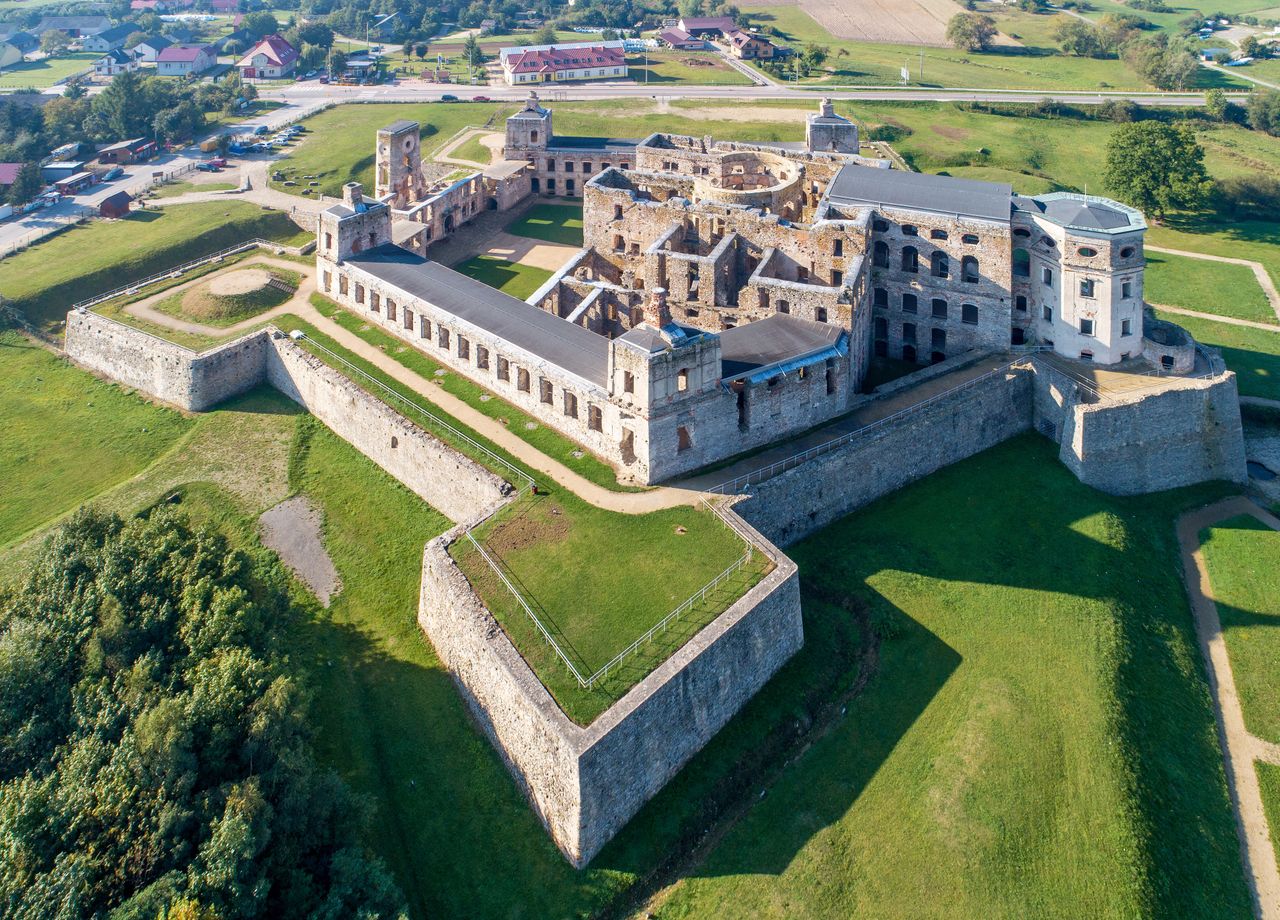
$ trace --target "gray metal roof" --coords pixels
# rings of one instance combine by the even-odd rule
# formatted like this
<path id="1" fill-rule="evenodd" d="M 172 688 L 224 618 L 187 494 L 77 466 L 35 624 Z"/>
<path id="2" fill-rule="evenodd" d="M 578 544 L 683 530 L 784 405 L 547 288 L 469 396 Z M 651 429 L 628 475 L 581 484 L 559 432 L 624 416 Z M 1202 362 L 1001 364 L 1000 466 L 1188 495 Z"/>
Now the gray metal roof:
<path id="1" fill-rule="evenodd" d="M 639 141 L 635 139 L 597 137 L 587 136 L 567 136 L 556 134 L 549 140 L 548 145 L 549 150 L 560 149 L 570 149 L 574 150 L 583 149 L 630 149 L 636 147 Z"/>
<path id="2" fill-rule="evenodd" d="M 990 182 L 892 169 L 888 170 L 856 164 L 843 166 L 828 188 L 827 197 L 834 202 L 901 208 L 1003 221 L 1010 220 L 1012 192 L 1010 184 Z"/>
<path id="3" fill-rule="evenodd" d="M 417 128 L 421 126 L 415 121 L 404 119 L 399 119 L 385 126 L 379 130 L 394 133 L 398 133 L 411 127 Z"/>
<path id="4" fill-rule="evenodd" d="M 1058 225 L 1067 228 L 1111 235 L 1146 228 L 1145 219 L 1140 211 L 1122 203 L 1109 199 L 1069 192 L 1056 192 L 1032 197 L 1017 196 L 1015 205 L 1019 211 L 1040 215 Z"/>
<path id="5" fill-rule="evenodd" d="M 516 347 L 597 385 L 603 386 L 607 383 L 608 339 L 497 290 L 481 282 L 393 245 L 386 244 L 349 257 L 346 261 L 375 277 L 460 319 L 507 341 Z"/>
<path id="6" fill-rule="evenodd" d="M 839 344 L 843 331 L 839 326 L 802 319 L 785 314 L 775 314 L 761 320 L 725 330 L 720 333 L 723 378 L 735 377 L 762 367 L 777 364 L 825 350 Z"/>

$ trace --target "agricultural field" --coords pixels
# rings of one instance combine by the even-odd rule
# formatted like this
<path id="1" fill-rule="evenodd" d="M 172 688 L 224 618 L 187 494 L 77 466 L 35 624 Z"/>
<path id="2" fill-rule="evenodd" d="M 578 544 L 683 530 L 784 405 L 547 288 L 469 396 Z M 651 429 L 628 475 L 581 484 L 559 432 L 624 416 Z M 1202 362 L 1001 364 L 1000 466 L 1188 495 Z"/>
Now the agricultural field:
<path id="1" fill-rule="evenodd" d="M 0 71 L 0 90 L 43 89 L 50 87 L 62 80 L 82 71 L 91 70 L 94 62 L 102 57 L 100 53 L 68 52 L 57 56 L 20 64 Z"/>
<path id="2" fill-rule="evenodd" d="M 676 83 L 694 85 L 751 85 L 751 79 L 725 62 L 722 56 L 715 52 L 684 52 L 669 51 L 652 53 L 648 55 L 631 55 L 627 56 L 628 74 L 627 78 L 641 84 L 655 85 Z"/>
<path id="3" fill-rule="evenodd" d="M 766 5 L 743 7 L 754 25 L 777 32 L 782 43 L 795 46 L 817 42 L 831 51 L 823 71 L 803 81 L 809 85 L 900 85 L 902 67 L 910 69 L 910 85 L 928 87 L 1087 90 L 1144 90 L 1150 88 L 1119 59 L 1091 59 L 1063 55 L 1049 43 L 1049 17 L 1005 14 L 997 20 L 1002 29 L 1013 30 L 1024 39 L 1020 45 L 998 45 L 989 52 L 973 53 L 954 48 L 848 40 L 835 37 L 799 5 Z M 1191 88 L 1223 87 L 1245 89 L 1250 85 L 1227 72 L 1202 69 L 1196 74 Z"/>
<path id="4" fill-rule="evenodd" d="M 69 307 L 76 302 L 256 237 L 297 245 L 315 238 L 312 234 L 304 234 L 285 214 L 260 208 L 245 202 L 209 202 L 175 206 L 161 210 L 135 210 L 122 220 L 84 224 L 48 238 L 22 252 L 0 260 L 0 294 L 33 323 L 49 331 L 59 330 Z"/>
<path id="5" fill-rule="evenodd" d="M 1246 726 L 1251 734 L 1273 743 L 1280 743 L 1280 618 L 1280 534 L 1253 517 L 1245 515 L 1221 522 L 1201 533 L 1202 548 L 1208 571 L 1213 600 L 1216 604 Z M 1280 822 L 1274 829 L 1280 833 Z"/>
<path id="6" fill-rule="evenodd" d="M 952 0 L 906 0 L 902 3 L 891 0 L 798 0 L 797 6 L 837 39 L 905 44 L 944 45 L 947 22 L 964 9 Z"/>

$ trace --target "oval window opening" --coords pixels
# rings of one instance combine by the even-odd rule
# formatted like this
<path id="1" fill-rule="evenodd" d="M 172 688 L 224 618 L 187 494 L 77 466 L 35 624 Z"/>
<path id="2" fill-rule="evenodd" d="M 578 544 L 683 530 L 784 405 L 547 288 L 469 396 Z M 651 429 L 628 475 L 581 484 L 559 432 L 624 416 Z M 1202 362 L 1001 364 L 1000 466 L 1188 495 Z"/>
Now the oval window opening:
<path id="1" fill-rule="evenodd" d="M 1077 250 L 1079 255 L 1086 258 L 1090 258 L 1097 255 L 1097 250 L 1089 247 L 1081 247 Z"/>

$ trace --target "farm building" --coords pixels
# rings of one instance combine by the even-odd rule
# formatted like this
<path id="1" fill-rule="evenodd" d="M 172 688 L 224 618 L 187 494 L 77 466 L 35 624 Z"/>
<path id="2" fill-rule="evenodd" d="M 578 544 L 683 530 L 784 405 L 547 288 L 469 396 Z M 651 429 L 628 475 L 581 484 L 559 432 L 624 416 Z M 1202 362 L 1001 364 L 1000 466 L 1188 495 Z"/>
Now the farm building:
<path id="1" fill-rule="evenodd" d="M 14 66 L 23 62 L 24 58 L 24 53 L 18 48 L 12 44 L 6 41 L 0 41 L 0 68 Z"/>
<path id="2" fill-rule="evenodd" d="M 19 163 L 0 163 L 0 191 L 7 190 L 16 180 L 18 174 L 23 164 Z"/>
<path id="3" fill-rule="evenodd" d="M 734 17 L 724 16 L 717 17 L 682 17 L 678 22 L 678 28 L 693 36 L 712 39 L 738 30 L 738 26 Z"/>
<path id="4" fill-rule="evenodd" d="M 708 46 L 707 42 L 701 38 L 695 38 L 679 27 L 671 27 L 661 31 L 658 36 L 659 40 L 674 50 L 687 51 L 705 50 Z"/>
<path id="5" fill-rule="evenodd" d="M 145 161 L 151 158 L 156 152 L 156 142 L 141 138 L 135 138 L 104 147 L 98 154 L 98 161 L 103 164 L 120 165 Z"/>
<path id="6" fill-rule="evenodd" d="M 34 30 L 34 34 L 41 35 L 49 31 L 61 31 L 74 39 L 98 34 L 112 28 L 112 22 L 108 17 L 100 15 L 88 16 L 47 16 L 42 18 Z"/>
<path id="7" fill-rule="evenodd" d="M 119 191 L 102 200 L 98 206 L 99 217 L 107 218 L 120 218 L 126 216 L 129 212 L 133 197 L 124 191 Z"/>
<path id="8" fill-rule="evenodd" d="M 6 34 L 0 35 L 0 43 L 5 43 L 13 46 L 24 54 L 29 54 L 39 49 L 39 41 L 37 37 L 27 32 L 21 31 L 17 31 Z"/>

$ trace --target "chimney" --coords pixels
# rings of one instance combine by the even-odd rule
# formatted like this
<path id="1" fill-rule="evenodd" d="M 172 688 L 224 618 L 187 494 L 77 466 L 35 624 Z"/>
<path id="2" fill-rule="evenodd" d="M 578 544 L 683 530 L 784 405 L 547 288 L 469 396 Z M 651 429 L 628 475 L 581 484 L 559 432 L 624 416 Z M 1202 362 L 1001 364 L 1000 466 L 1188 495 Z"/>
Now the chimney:
<path id="1" fill-rule="evenodd" d="M 652 290 L 651 295 L 645 306 L 644 321 L 648 324 L 659 329 L 671 324 L 672 320 L 667 303 L 667 293 L 665 288 L 657 287 Z"/>
<path id="2" fill-rule="evenodd" d="M 349 182 L 344 185 L 343 190 L 343 200 L 345 204 L 355 212 L 361 212 L 365 210 L 363 191 L 362 184 L 358 182 Z"/>
<path id="3" fill-rule="evenodd" d="M 832 101 L 829 97 L 821 99 L 820 108 L 820 115 L 823 117 L 834 117 L 834 110 Z"/>

